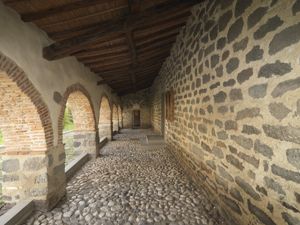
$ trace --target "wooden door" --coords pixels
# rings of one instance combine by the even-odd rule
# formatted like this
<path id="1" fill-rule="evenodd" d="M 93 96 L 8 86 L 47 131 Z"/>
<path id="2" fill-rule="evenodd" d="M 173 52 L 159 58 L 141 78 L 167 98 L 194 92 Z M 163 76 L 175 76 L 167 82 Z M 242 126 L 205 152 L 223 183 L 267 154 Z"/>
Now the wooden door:
<path id="1" fill-rule="evenodd" d="M 140 110 L 134 110 L 133 113 L 133 128 L 139 128 L 140 126 Z"/>

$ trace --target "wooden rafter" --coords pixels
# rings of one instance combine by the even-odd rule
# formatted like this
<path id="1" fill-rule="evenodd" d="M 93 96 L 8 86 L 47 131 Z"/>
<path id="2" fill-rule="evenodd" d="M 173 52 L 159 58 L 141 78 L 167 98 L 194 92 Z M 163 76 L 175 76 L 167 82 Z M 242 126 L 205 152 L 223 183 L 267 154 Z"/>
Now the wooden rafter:
<path id="1" fill-rule="evenodd" d="M 97 82 L 97 86 L 98 86 L 102 85 L 107 84 L 105 80 L 102 80 Z"/>
<path id="2" fill-rule="evenodd" d="M 98 85 L 109 85 L 115 92 L 124 95 L 145 88 L 149 87 L 158 73 L 163 63 L 170 53 L 171 48 L 176 39 L 177 35 L 191 13 L 190 7 L 204 0 L 88 0 L 53 0 L 49 1 L 31 0 L 1 0 L 7 5 L 20 13 L 21 18 L 27 22 L 31 21 L 46 32 L 51 39 L 55 41 L 52 45 L 45 47 L 44 52 L 45 58 L 52 60 L 62 58 L 66 56 L 74 56 L 81 62 L 99 76 Z"/>
<path id="3" fill-rule="evenodd" d="M 51 8 L 39 11 L 38 12 L 28 13 L 21 15 L 22 20 L 26 22 L 30 22 L 46 18 L 71 11 L 74 10 L 96 6 L 96 5 L 107 6 L 107 2 L 104 2 L 100 0 L 77 0 L 57 7 Z"/>
<path id="4" fill-rule="evenodd" d="M 192 5 L 190 4 L 194 4 L 198 1 L 192 0 L 187 1 L 183 2 L 178 2 L 173 4 L 158 8 L 154 7 L 144 11 L 140 13 L 133 14 L 127 17 L 116 22 L 104 24 L 100 25 L 93 30 L 86 33 L 78 37 L 69 39 L 58 43 L 55 43 L 45 48 L 44 49 L 43 54 L 46 59 L 51 60 L 58 59 L 66 56 L 85 47 L 89 43 L 98 39 L 104 36 L 116 33 L 125 33 L 129 30 L 132 30 L 148 22 L 152 22 L 154 20 L 163 16 L 167 16 L 177 11 L 182 9 L 182 7 L 187 7 Z"/>

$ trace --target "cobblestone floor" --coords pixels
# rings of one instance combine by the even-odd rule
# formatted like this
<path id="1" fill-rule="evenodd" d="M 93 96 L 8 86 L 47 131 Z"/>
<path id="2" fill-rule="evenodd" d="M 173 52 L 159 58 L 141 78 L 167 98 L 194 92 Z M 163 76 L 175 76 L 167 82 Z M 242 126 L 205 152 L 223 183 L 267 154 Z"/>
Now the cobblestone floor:
<path id="1" fill-rule="evenodd" d="M 122 133 L 116 136 L 116 140 L 107 144 L 102 151 L 102 157 L 87 163 L 73 178 L 68 184 L 67 189 L 67 195 L 57 207 L 50 212 L 46 213 L 36 212 L 33 216 L 26 224 L 70 224 L 74 225 L 78 224 L 105 225 L 146 225 L 151 224 L 164 225 L 168 224 L 203 225 L 220 225 L 225 224 L 219 216 L 215 207 L 210 204 L 202 191 L 196 188 L 186 177 L 184 173 L 170 154 L 162 145 L 156 145 L 148 146 L 142 143 L 146 134 L 151 134 L 151 130 L 122 130 Z"/>

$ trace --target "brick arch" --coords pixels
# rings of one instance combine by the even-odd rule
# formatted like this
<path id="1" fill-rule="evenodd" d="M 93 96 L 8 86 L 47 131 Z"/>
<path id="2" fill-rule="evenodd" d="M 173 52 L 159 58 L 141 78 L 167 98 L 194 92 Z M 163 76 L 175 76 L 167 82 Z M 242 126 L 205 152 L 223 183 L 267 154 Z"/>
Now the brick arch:
<path id="1" fill-rule="evenodd" d="M 110 100 L 106 94 L 103 94 L 100 100 L 99 120 L 98 126 L 99 132 L 99 138 L 106 137 L 109 139 L 111 139 L 112 133 L 112 113 Z"/>
<path id="2" fill-rule="evenodd" d="M 88 92 L 81 84 L 77 83 L 76 83 L 67 88 L 60 103 L 61 107 L 61 109 L 58 120 L 58 139 L 59 143 L 62 143 L 63 124 L 64 113 L 68 99 L 69 99 L 69 97 L 72 93 L 79 92 L 85 96 L 89 103 L 92 113 L 94 124 L 93 123 L 93 128 L 96 132 L 97 125 L 96 127 L 96 120 L 94 108 L 91 98 Z"/>
<path id="3" fill-rule="evenodd" d="M 49 166 L 47 156 L 51 151 L 53 147 L 53 131 L 49 111 L 39 92 L 35 88 L 28 78 L 24 71 L 15 63 L 0 52 L 0 125 L 4 138 L 5 150 L 1 152 L 2 160 L 2 168 L 3 176 L 8 177 L 13 177 L 13 180 L 3 180 L 2 186 L 3 200 L 6 202 L 16 202 L 28 198 L 45 201 L 47 199 L 48 179 L 44 177 L 48 170 Z M 37 194 L 33 196 L 31 190 L 36 189 L 42 190 Z M 37 184 L 36 180 L 43 177 L 42 181 Z"/>
<path id="4" fill-rule="evenodd" d="M 114 102 L 112 105 L 112 118 L 113 128 L 113 132 L 120 130 L 117 128 L 119 128 L 118 119 L 118 108 L 116 104 Z"/>
<path id="5" fill-rule="evenodd" d="M 112 103 L 110 99 L 107 94 L 104 93 L 104 95 L 103 93 L 100 99 L 100 106 L 104 98 L 105 99 L 106 99 L 109 104 L 110 111 L 112 108 Z"/>
<path id="6" fill-rule="evenodd" d="M 66 163 L 72 160 L 79 154 L 82 152 L 86 152 L 95 157 L 98 155 L 98 143 L 99 138 L 97 130 L 95 112 L 94 107 L 89 94 L 87 90 L 80 84 L 76 83 L 67 88 L 63 96 L 61 103 L 61 109 L 58 121 L 58 141 L 61 145 L 66 139 L 70 140 L 70 143 L 68 145 L 68 151 L 65 151 L 66 155 Z M 66 133 L 63 133 L 63 126 L 64 114 L 67 104 L 70 109 L 72 114 L 75 127 L 67 136 Z"/>
<path id="7" fill-rule="evenodd" d="M 22 69 L 13 61 L 0 52 L 0 72 L 6 73 L 9 79 L 14 82 L 19 89 L 28 97 L 35 107 L 41 121 L 45 136 L 47 148 L 53 147 L 54 141 L 53 131 L 52 126 L 49 110 L 46 104 L 43 100 L 41 95 L 36 89 L 31 82 L 27 77 L 28 77 Z"/>

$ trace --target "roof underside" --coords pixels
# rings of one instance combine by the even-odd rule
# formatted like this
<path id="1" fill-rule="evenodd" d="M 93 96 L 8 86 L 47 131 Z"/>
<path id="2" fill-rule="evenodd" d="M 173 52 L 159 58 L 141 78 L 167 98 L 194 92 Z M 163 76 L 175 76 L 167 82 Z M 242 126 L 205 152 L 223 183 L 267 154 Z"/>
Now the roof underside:
<path id="1" fill-rule="evenodd" d="M 164 60 L 169 54 L 172 46 L 180 29 L 185 23 L 190 13 L 190 8 L 198 1 L 192 0 L 181 1 L 177 0 L 49 0 L 45 1 L 37 0 L 2 0 L 6 5 L 14 9 L 20 14 L 23 21 L 34 23 L 43 30 L 56 42 L 42 50 L 44 57 L 49 60 L 54 60 L 72 55 L 104 79 L 97 84 L 108 84 L 118 95 L 123 95 L 149 87 L 158 73 Z"/>

